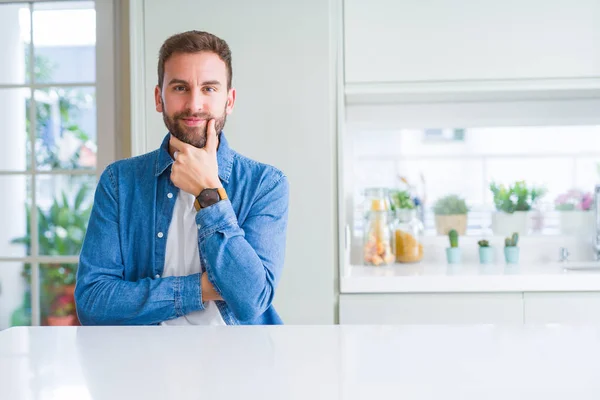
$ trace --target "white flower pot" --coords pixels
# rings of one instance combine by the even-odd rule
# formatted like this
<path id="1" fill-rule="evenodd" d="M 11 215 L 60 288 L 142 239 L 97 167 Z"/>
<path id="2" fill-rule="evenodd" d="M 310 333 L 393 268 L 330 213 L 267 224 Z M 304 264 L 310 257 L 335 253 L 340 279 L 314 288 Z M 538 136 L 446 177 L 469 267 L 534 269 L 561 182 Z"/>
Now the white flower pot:
<path id="1" fill-rule="evenodd" d="M 576 210 L 572 211 L 559 211 L 559 218 L 560 232 L 565 235 L 578 236 L 582 236 L 584 237 L 593 235 L 594 223 L 594 211 L 579 211 Z"/>
<path id="2" fill-rule="evenodd" d="M 498 212 L 492 213 L 492 230 L 495 235 L 509 236 L 516 232 L 520 235 L 525 235 L 529 232 L 530 220 L 528 211 L 517 211 L 513 213 Z"/>

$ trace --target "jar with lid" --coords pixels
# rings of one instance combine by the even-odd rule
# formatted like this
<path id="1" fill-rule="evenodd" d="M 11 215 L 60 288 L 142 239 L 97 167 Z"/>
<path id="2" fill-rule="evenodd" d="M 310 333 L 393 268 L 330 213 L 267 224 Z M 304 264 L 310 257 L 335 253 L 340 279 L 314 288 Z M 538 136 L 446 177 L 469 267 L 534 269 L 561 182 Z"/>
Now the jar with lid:
<path id="1" fill-rule="evenodd" d="M 423 257 L 423 249 L 422 240 L 424 233 L 424 227 L 417 215 L 416 209 L 396 209 L 395 214 L 395 219 L 393 228 L 395 237 L 394 244 L 394 249 L 397 263 L 413 263 L 421 261 Z"/>
<path id="2" fill-rule="evenodd" d="M 363 252 L 365 265 L 371 265 L 375 266 L 388 265 L 394 263 L 392 221 L 390 217 L 390 211 L 389 194 L 387 189 L 379 188 L 367 189 L 365 193 L 366 197 L 366 205 L 368 209 L 365 223 Z"/>

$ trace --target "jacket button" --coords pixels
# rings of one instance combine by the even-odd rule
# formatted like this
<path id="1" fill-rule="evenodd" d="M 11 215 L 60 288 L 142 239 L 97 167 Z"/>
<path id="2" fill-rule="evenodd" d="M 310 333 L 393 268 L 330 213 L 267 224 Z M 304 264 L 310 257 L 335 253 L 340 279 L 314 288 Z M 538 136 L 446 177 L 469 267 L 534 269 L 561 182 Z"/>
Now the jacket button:
<path id="1" fill-rule="evenodd" d="M 173 194 L 172 193 L 168 193 L 167 196 L 169 199 L 173 198 Z"/>
<path id="2" fill-rule="evenodd" d="M 155 279 L 157 279 L 161 277 L 159 276 L 161 275 L 157 274 L 155 275 Z"/>
<path id="3" fill-rule="evenodd" d="M 158 232 L 157 236 L 158 238 L 162 238 L 163 237 L 163 233 L 162 232 Z"/>

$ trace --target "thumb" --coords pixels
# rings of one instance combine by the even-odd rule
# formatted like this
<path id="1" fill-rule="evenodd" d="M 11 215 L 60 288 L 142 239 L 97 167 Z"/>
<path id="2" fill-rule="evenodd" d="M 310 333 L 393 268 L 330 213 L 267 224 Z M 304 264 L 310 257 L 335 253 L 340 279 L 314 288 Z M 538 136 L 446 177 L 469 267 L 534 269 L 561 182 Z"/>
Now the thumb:
<path id="1" fill-rule="evenodd" d="M 212 118 L 209 122 L 207 129 L 207 139 L 205 148 L 207 152 L 212 152 L 216 153 L 218 144 L 216 128 L 216 120 Z"/>

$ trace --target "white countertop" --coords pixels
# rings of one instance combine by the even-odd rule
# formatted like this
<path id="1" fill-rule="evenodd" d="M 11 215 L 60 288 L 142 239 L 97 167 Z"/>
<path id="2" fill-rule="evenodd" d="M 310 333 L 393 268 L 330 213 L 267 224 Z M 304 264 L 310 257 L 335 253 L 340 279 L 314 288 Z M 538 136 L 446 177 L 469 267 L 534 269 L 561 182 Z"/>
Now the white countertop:
<path id="1" fill-rule="evenodd" d="M 333 399 L 337 400 L 394 399 L 512 399 L 578 399 L 598 399 L 600 395 L 600 327 L 463 326 L 313 326 L 238 327 L 107 327 L 13 328 L 0 332 L 0 398 L 8 400 L 100 400 L 241 399 L 248 400 Z"/>
<path id="2" fill-rule="evenodd" d="M 341 293 L 406 293 L 455 292 L 517 292 L 540 291 L 600 291 L 600 270 L 574 271 L 564 269 L 568 265 L 598 266 L 600 263 L 572 262 L 568 264 L 552 263 L 514 265 L 498 264 L 487 265 L 473 264 L 464 264 L 450 265 L 443 263 L 398 264 L 382 267 L 360 266 L 349 266 L 344 269 L 340 283 Z"/>

